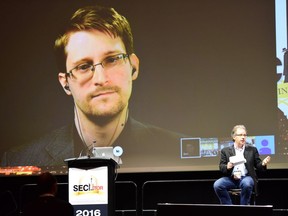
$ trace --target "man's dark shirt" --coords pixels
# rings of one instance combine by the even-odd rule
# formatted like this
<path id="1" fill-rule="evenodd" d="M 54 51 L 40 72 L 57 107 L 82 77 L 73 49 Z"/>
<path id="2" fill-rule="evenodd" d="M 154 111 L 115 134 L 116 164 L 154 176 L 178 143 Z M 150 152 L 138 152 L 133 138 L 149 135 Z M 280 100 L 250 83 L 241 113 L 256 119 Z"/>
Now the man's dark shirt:
<path id="1" fill-rule="evenodd" d="M 135 120 L 133 118 L 129 118 L 122 132 L 112 146 L 121 146 L 123 150 L 123 154 L 121 157 L 123 163 L 120 167 L 124 167 L 128 164 L 136 167 L 147 166 L 153 167 L 156 164 L 162 166 L 175 166 L 175 161 L 180 160 L 180 138 L 186 137 L 185 135 L 174 132 L 148 124 L 145 124 Z M 23 146 L 19 146 L 9 151 L 5 152 L 1 162 L 1 166 L 56 166 L 67 165 L 63 160 L 70 158 L 79 157 L 81 151 L 85 152 L 85 147 L 79 136 L 74 124 L 72 124 L 55 130 L 36 140 L 29 144 Z"/>
<path id="2" fill-rule="evenodd" d="M 23 216 L 72 216 L 74 215 L 74 211 L 73 207 L 69 202 L 65 201 L 53 196 L 45 196 L 41 197 L 41 195 L 39 198 L 33 201 L 26 206 L 23 211 Z"/>

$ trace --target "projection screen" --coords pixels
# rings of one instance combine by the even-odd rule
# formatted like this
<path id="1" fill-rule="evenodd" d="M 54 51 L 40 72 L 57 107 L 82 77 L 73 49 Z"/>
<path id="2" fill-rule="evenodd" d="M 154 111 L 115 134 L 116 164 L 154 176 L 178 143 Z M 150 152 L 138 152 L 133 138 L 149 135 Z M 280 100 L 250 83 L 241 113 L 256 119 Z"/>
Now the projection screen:
<path id="1" fill-rule="evenodd" d="M 280 16 L 286 29 L 280 36 L 286 44 L 276 47 L 276 8 L 274 0 L 221 0 L 213 1 L 207 0 L 181 1 L 109 1 L 67 0 L 42 2 L 33 0 L 26 1 L 15 0 L 1 2 L 1 70 L 2 85 L 0 93 L 2 101 L 1 112 L 1 136 L 0 153 L 2 154 L 9 149 L 26 143 L 48 132 L 74 121 L 73 99 L 65 94 L 58 81 L 58 71 L 54 57 L 53 46 L 59 30 L 75 10 L 82 6 L 97 4 L 113 7 L 129 20 L 134 37 L 135 53 L 140 60 L 139 76 L 133 83 L 133 90 L 128 114 L 139 121 L 186 135 L 176 145 L 176 151 L 170 151 L 161 141 L 152 143 L 147 141 L 144 146 L 137 146 L 138 155 L 126 155 L 127 159 L 120 167 L 119 172 L 138 172 L 218 170 L 220 149 L 233 143 L 230 134 L 234 125 L 241 124 L 246 125 L 248 132 L 247 142 L 257 147 L 262 159 L 267 155 L 272 155 L 270 169 L 287 168 L 288 144 L 287 146 L 288 128 L 287 116 L 283 102 L 287 97 L 285 79 L 285 48 L 287 48 L 287 17 Z M 43 169 L 53 169 L 58 170 L 57 166 L 47 164 Z M 176 157 L 165 157 L 166 152 Z M 192 145 L 193 153 L 188 151 Z M 39 164 L 28 164 L 35 167 Z M 130 151 L 124 148 L 124 153 Z M 7 167 L 1 166 L 2 171 Z M 18 164 L 19 167 L 27 164 Z"/>

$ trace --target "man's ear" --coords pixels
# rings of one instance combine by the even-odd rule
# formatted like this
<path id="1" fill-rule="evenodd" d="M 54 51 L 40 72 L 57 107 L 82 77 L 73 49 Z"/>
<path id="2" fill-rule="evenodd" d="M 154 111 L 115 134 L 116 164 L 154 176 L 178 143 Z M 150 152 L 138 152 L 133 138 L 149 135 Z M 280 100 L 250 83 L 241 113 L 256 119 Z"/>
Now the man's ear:
<path id="1" fill-rule="evenodd" d="M 137 54 L 132 53 L 130 56 L 130 60 L 132 68 L 132 80 L 136 80 L 139 74 L 139 60 L 137 56 L 135 55 Z"/>
<path id="2" fill-rule="evenodd" d="M 72 95 L 71 92 L 70 87 L 69 89 L 69 84 L 67 80 L 66 74 L 64 73 L 59 73 L 58 75 L 58 79 L 60 83 L 63 88 L 63 89 L 67 95 Z"/>

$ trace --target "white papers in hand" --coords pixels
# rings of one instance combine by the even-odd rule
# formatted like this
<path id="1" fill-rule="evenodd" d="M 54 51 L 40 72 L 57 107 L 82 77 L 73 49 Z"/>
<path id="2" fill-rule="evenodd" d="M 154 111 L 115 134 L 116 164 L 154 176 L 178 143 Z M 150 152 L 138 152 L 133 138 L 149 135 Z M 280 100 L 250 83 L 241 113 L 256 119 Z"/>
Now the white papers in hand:
<path id="1" fill-rule="evenodd" d="M 245 160 L 244 156 L 240 155 L 242 156 L 236 156 L 238 155 L 234 156 L 231 156 L 229 159 L 230 162 L 234 164 L 234 166 L 237 165 L 244 163 L 246 163 L 246 158 Z"/>

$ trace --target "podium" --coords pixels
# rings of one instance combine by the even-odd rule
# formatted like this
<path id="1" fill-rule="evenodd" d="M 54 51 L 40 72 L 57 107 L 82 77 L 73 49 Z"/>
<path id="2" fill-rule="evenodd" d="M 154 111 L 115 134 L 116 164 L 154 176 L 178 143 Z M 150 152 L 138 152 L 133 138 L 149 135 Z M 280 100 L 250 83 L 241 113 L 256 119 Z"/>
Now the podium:
<path id="1" fill-rule="evenodd" d="M 108 159 L 94 158 L 84 157 L 86 158 L 73 158 L 64 160 L 68 163 L 68 190 L 69 202 L 73 205 L 74 209 L 74 215 L 81 216 L 110 216 L 114 215 L 115 209 L 115 187 L 116 169 L 118 164 L 112 159 Z"/>

